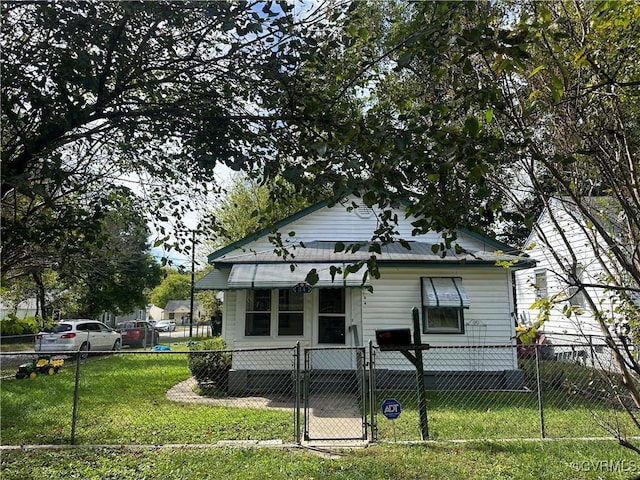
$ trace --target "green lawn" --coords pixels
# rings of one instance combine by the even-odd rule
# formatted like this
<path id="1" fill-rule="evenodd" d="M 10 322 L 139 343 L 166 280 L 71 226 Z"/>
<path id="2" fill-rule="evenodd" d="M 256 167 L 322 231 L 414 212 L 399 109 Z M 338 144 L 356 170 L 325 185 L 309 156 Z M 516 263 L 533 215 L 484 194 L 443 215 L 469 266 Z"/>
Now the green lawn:
<path id="1" fill-rule="evenodd" d="M 428 392 L 430 437 L 439 441 L 412 445 L 387 443 L 394 440 L 414 440 L 419 438 L 415 398 L 405 392 L 380 392 L 380 396 L 396 396 L 404 405 L 399 420 L 391 421 L 378 414 L 380 443 L 366 449 L 328 453 L 289 447 L 264 449 L 190 448 L 125 449 L 117 446 L 123 444 L 212 444 L 220 440 L 275 439 L 291 442 L 294 437 L 292 411 L 210 406 L 168 401 L 166 391 L 191 375 L 183 352 L 166 355 L 151 353 L 91 357 L 81 364 L 76 444 L 111 444 L 114 448 L 82 449 L 7 450 L 1 451 L 2 479 L 49 479 L 70 478 L 95 479 L 360 479 L 563 479 L 623 479 L 640 473 L 640 457 L 610 441 L 559 440 L 555 441 L 489 440 L 464 443 L 442 441 L 448 438 L 493 438 L 536 437 L 539 433 L 536 395 L 526 393 Z M 0 392 L 2 418 L 1 433 L 3 445 L 40 444 L 66 444 L 70 441 L 72 402 L 74 387 L 74 364 L 70 361 L 58 375 L 38 377 L 32 380 L 3 380 Z M 548 429 L 572 436 L 603 434 L 590 419 L 593 413 L 611 414 L 611 410 L 598 402 L 577 399 L 549 390 L 549 407 L 544 410 Z"/>
<path id="2" fill-rule="evenodd" d="M 75 444 L 127 444 L 154 445 L 178 443 L 214 443 L 220 440 L 256 440 L 279 439 L 285 442 L 294 441 L 293 410 L 230 407 L 174 402 L 166 399 L 166 392 L 173 386 L 190 377 L 186 352 L 176 351 L 187 346 L 176 344 L 170 354 L 147 353 L 110 355 L 90 358 L 81 363 Z M 428 392 L 427 399 L 430 440 L 540 438 L 538 398 L 534 392 Z M 0 391 L 0 407 L 2 412 L 1 441 L 3 445 L 42 444 L 68 444 L 71 438 L 75 364 L 71 361 L 67 363 L 58 375 L 18 381 L 14 379 L 3 380 Z M 596 420 L 614 420 L 628 436 L 638 434 L 624 412 L 619 412 L 603 402 L 572 396 L 558 388 L 548 388 L 544 394 L 544 416 L 547 436 L 552 438 L 612 436 Z M 382 441 L 411 441 L 420 439 L 415 394 L 411 392 L 379 391 L 378 400 L 392 396 L 402 402 L 403 414 L 396 420 L 388 420 L 378 413 L 378 439 Z"/>
<path id="3" fill-rule="evenodd" d="M 377 445 L 363 450 L 323 452 L 301 449 L 243 449 L 221 448 L 195 449 L 184 448 L 127 450 L 119 448 L 97 449 L 21 451 L 2 451 L 1 477 L 5 480 L 57 480 L 63 478 L 80 478 L 84 480 L 145 480 L 274 479 L 365 480 L 484 479 L 564 480 L 569 479 L 626 479 L 640 472 L 638 456 L 612 442 L 580 442 L 572 441 L 532 442 L 516 441 L 512 442 L 478 442 L 459 444 L 443 442 L 432 444 L 402 445 Z"/>
<path id="4" fill-rule="evenodd" d="M 171 387 L 190 377 L 185 354 L 147 354 L 114 355 L 90 358 L 82 363 L 79 387 L 78 417 L 75 440 L 77 444 L 123 444 L 207 443 L 228 439 L 293 439 L 293 412 L 247 408 L 227 408 L 185 403 L 175 403 L 167 400 L 166 393 Z M 56 376 L 39 376 L 35 379 L 3 381 L 0 394 L 2 414 L 2 445 L 36 444 L 64 444 L 70 442 L 74 381 L 74 364 L 69 362 Z"/>
<path id="5" fill-rule="evenodd" d="M 446 392 L 427 392 L 427 410 L 429 438 L 435 440 L 476 439 L 486 438 L 492 439 L 537 438 L 541 436 L 537 396 L 535 392 Z M 548 388 L 543 395 L 543 409 L 545 436 L 549 438 L 592 437 L 607 437 L 611 435 L 602 424 L 616 425 L 626 435 L 637 435 L 638 431 L 626 412 L 599 401 L 572 396 L 557 388 Z M 383 440 L 420 440 L 419 417 L 415 392 L 378 391 L 378 399 L 395 398 L 402 404 L 402 413 L 398 419 L 388 420 L 378 413 L 378 424 L 379 438 Z"/>

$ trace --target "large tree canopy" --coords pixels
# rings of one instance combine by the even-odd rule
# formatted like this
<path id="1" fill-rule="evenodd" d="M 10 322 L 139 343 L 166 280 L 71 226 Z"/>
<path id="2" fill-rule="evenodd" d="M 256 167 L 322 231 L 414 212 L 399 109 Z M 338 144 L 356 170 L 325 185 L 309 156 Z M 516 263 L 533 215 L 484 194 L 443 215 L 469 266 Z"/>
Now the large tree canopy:
<path id="1" fill-rule="evenodd" d="M 281 101 L 282 82 L 302 59 L 296 48 L 304 41 L 296 34 L 316 22 L 312 14 L 293 15 L 290 2 L 253 1 L 231 2 L 3 2 L 1 39 L 2 57 L 2 211 L 40 231 L 58 232 L 63 240 L 66 230 L 92 228 L 90 217 L 77 210 L 69 211 L 68 203 L 92 203 L 95 192 L 114 184 L 137 183 L 136 192 L 147 199 L 147 209 L 160 223 L 170 214 L 179 221 L 198 195 L 215 186 L 214 168 L 219 162 L 237 170 L 251 170 L 262 163 L 267 153 L 274 152 L 278 118 L 273 106 Z M 37 243 L 32 229 L 3 230 L 3 238 L 26 244 Z M 54 226 L 33 206 L 47 204 L 62 212 Z M 16 253 L 3 244 L 3 273 L 16 266 L 11 261 Z"/>
<path id="2" fill-rule="evenodd" d="M 291 184 L 280 179 L 261 185 L 256 179 L 245 176 L 238 176 L 233 179 L 226 196 L 209 212 L 210 222 L 219 225 L 219 229 L 207 244 L 209 252 L 223 247 L 266 228 L 272 227 L 278 222 L 310 205 L 321 198 L 321 189 L 307 191 L 305 195 L 297 194 L 292 188 Z"/>
<path id="3" fill-rule="evenodd" d="M 40 314 L 44 319 L 54 310 L 58 310 L 64 315 L 79 315 L 92 317 L 107 311 L 119 314 L 147 305 L 147 291 L 159 283 L 161 271 L 156 259 L 151 256 L 148 241 L 149 230 L 138 198 L 125 189 L 107 192 L 92 209 L 75 204 L 68 206 L 70 210 L 92 215 L 91 228 L 85 229 L 80 228 L 68 233 L 65 244 L 54 242 L 46 230 L 39 233 L 40 242 L 32 245 L 13 245 L 10 250 L 23 253 L 10 273 L 3 275 L 3 298 L 6 292 L 16 303 L 35 296 L 39 301 Z M 59 220 L 54 208 L 46 212 L 53 230 Z M 11 218 L 7 218 L 2 228 L 12 228 Z M 35 287 L 25 289 L 25 283 L 29 279 Z M 12 237 L 4 243 L 8 245 L 17 237 Z"/>
<path id="4" fill-rule="evenodd" d="M 640 108 L 640 8 L 636 2 L 616 2 L 507 0 L 491 2 L 359 2 L 350 10 L 337 15 L 344 21 L 343 28 L 331 32 L 342 49 L 337 51 L 328 41 L 309 63 L 309 84 L 320 93 L 300 98 L 299 110 L 316 112 L 315 122 L 306 121 L 301 135 L 321 153 L 304 178 L 311 183 L 337 178 L 342 185 L 360 194 L 367 205 L 403 204 L 408 213 L 424 215 L 415 228 L 448 231 L 458 226 L 492 228 L 495 235 L 511 234 L 519 224 L 532 228 L 536 215 L 552 196 L 567 203 L 587 229 L 604 272 L 597 285 L 584 285 L 580 277 L 580 259 L 573 247 L 570 232 L 560 233 L 570 254 L 558 258 L 563 276 L 577 292 L 583 293 L 609 344 L 614 348 L 627 390 L 640 407 L 640 365 L 625 348 L 625 336 L 618 337 L 615 325 L 625 321 L 638 338 L 640 275 L 640 171 L 638 121 Z M 603 311 L 597 298 L 588 296 L 586 288 L 600 287 L 617 299 L 615 312 Z M 606 209 L 594 209 L 593 196 L 607 196 Z M 352 107 L 361 100 L 354 115 L 344 115 Z M 341 76 L 323 75 L 338 68 Z"/>

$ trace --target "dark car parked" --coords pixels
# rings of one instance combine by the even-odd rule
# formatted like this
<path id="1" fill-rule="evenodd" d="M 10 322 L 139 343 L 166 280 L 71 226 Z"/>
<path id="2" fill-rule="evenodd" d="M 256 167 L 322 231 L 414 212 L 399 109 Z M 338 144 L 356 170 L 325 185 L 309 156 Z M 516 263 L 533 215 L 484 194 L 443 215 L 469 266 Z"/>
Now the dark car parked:
<path id="1" fill-rule="evenodd" d="M 159 333 L 155 331 L 152 325 L 146 321 L 137 320 L 133 321 L 128 321 L 117 323 L 116 330 L 120 332 L 122 337 L 122 345 L 128 345 L 134 347 L 151 346 L 159 343 Z"/>

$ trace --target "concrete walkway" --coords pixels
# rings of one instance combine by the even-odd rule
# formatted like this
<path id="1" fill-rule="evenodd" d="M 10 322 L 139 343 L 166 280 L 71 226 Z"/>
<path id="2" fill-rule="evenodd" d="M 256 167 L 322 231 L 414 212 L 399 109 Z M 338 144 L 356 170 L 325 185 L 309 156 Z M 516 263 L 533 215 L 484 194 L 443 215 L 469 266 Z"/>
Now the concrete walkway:
<path id="1" fill-rule="evenodd" d="M 303 443 L 309 446 L 346 445 L 360 446 L 367 443 L 359 440 L 362 436 L 362 418 L 355 394 L 329 393 L 317 393 L 311 395 L 309 401 L 308 428 L 310 440 Z M 292 411 L 295 407 L 292 395 L 276 394 L 268 396 L 230 397 L 213 398 L 200 396 L 193 391 L 197 385 L 196 380 L 192 377 L 174 386 L 167 392 L 166 396 L 170 401 L 177 402 L 207 404 L 214 406 L 248 408 L 263 408 Z"/>

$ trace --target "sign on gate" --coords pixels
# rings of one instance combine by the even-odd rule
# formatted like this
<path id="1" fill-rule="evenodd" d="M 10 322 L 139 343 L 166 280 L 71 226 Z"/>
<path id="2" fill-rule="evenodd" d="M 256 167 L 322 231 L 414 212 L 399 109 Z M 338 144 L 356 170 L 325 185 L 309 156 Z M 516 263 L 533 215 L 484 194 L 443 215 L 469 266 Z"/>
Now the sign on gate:
<path id="1" fill-rule="evenodd" d="M 401 413 L 401 405 L 396 399 L 392 398 L 388 398 L 383 401 L 381 406 L 383 415 L 389 419 L 395 419 L 399 417 Z"/>

